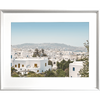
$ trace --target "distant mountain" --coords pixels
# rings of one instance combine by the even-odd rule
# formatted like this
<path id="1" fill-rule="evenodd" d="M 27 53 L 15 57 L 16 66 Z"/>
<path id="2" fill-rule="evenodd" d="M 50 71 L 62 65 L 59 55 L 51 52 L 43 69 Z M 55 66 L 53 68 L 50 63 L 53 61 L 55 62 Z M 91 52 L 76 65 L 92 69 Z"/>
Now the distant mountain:
<path id="1" fill-rule="evenodd" d="M 86 48 L 84 47 L 77 47 L 64 44 L 56 43 L 23 43 L 25 44 L 16 45 L 12 45 L 13 48 L 17 48 L 28 49 L 32 48 L 33 49 L 38 48 L 39 49 L 43 49 L 41 48 L 46 49 L 57 49 L 69 51 L 80 52 L 86 52 Z"/>

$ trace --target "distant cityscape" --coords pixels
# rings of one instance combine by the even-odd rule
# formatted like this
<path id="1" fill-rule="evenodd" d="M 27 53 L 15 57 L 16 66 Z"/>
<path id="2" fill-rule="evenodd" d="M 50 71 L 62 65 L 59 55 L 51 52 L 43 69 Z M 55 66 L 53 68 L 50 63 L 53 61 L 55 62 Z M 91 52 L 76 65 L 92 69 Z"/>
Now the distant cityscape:
<path id="1" fill-rule="evenodd" d="M 76 59 L 77 60 L 83 59 L 87 54 L 86 49 L 85 47 L 76 47 L 68 45 L 56 43 L 50 43 L 36 44 L 30 43 L 26 43 L 24 44 L 23 44 L 11 46 L 11 66 L 12 66 L 16 69 L 18 69 L 16 70 L 22 74 L 22 75 L 27 74 L 31 71 L 32 71 L 38 74 L 38 73 L 42 73 L 48 70 L 57 70 L 58 66 L 57 67 L 57 62 L 59 62 L 59 63 L 63 61 L 63 60 L 68 62 L 69 59 L 70 61 L 75 63 Z M 37 51 L 39 55 L 35 55 L 34 57 L 34 55 Z M 80 63 L 81 62 L 77 63 L 82 65 L 80 66 L 84 66 L 82 64 L 82 62 Z M 49 65 L 50 62 L 47 61 L 51 61 L 51 65 L 50 63 Z M 44 65 L 41 64 L 44 63 Z M 42 55 L 45 54 L 44 56 Z M 45 68 L 42 68 L 43 67 Z"/>
<path id="2" fill-rule="evenodd" d="M 89 40 L 88 42 L 89 35 L 89 22 L 12 22 L 11 25 L 11 77 L 72 77 L 89 77 Z"/>

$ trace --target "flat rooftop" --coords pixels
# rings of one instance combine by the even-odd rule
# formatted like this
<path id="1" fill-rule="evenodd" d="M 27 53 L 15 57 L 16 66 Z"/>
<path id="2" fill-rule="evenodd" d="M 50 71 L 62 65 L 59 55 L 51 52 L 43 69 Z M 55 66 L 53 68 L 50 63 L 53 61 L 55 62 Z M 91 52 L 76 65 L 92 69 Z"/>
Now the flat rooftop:
<path id="1" fill-rule="evenodd" d="M 72 64 L 83 64 L 84 61 L 74 61 L 73 63 L 69 63 Z"/>
<path id="2" fill-rule="evenodd" d="M 32 58 L 18 58 L 14 60 L 47 60 L 49 58 L 45 57 L 34 57 Z"/>

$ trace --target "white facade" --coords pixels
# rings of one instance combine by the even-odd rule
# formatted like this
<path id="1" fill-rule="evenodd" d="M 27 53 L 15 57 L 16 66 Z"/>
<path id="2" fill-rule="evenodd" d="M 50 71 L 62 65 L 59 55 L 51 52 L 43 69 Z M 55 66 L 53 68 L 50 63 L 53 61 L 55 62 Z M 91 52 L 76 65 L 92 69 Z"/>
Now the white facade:
<path id="1" fill-rule="evenodd" d="M 50 59 L 51 62 L 52 60 L 52 66 L 53 64 L 52 69 L 56 70 L 57 68 L 57 61 L 59 61 L 59 59 Z"/>
<path id="2" fill-rule="evenodd" d="M 80 77 L 79 73 L 80 69 L 84 68 L 83 67 L 83 62 L 81 61 L 74 61 L 74 62 L 69 64 L 69 77 Z"/>
<path id="3" fill-rule="evenodd" d="M 48 65 L 48 58 L 42 58 L 44 57 L 40 58 L 39 57 L 37 58 L 30 58 L 32 59 L 29 58 L 25 59 L 27 58 L 23 59 L 15 59 L 13 60 L 13 64 L 14 68 L 18 70 L 18 72 L 21 72 L 23 74 L 27 74 L 27 72 L 32 71 L 37 72 L 35 73 L 40 73 L 45 72 L 45 71 L 50 69 L 51 71 L 51 65 Z"/>

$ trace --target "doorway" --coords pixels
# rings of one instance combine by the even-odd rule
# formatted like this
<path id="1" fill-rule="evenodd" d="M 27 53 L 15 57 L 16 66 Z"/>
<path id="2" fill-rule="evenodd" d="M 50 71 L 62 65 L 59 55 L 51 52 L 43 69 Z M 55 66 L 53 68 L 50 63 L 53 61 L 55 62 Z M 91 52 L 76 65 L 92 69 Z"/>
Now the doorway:
<path id="1" fill-rule="evenodd" d="M 20 68 L 20 64 L 18 64 L 18 68 Z"/>

